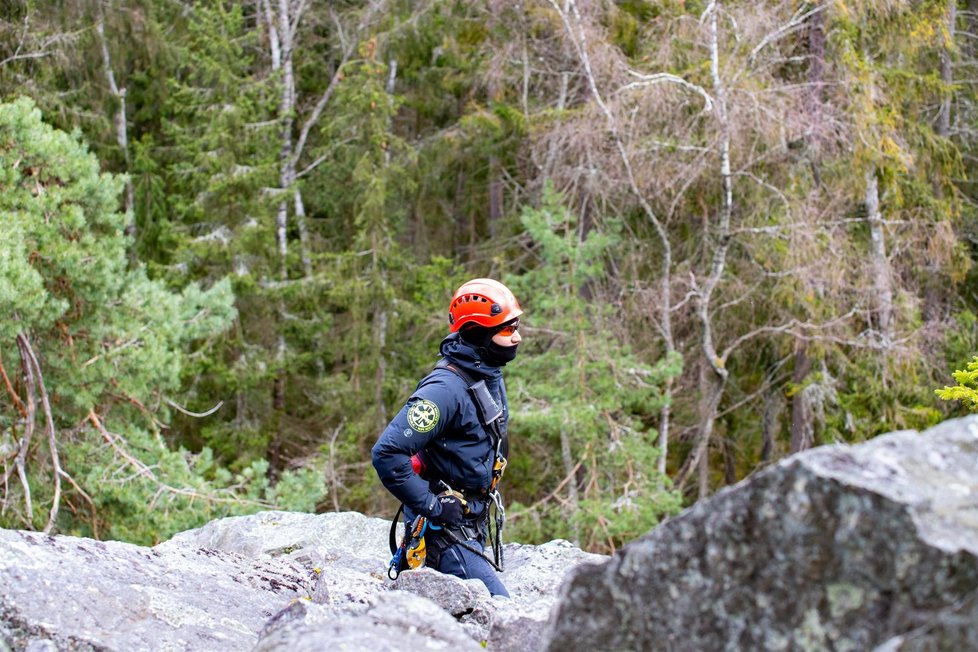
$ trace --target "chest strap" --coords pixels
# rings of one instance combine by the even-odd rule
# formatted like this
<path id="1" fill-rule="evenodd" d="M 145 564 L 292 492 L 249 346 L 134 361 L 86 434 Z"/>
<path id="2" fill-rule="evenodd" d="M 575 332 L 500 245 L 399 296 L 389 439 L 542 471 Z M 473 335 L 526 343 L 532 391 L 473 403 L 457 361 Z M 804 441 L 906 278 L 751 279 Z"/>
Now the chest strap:
<path id="1" fill-rule="evenodd" d="M 492 437 L 496 456 L 505 458 L 508 453 L 508 442 L 507 433 L 502 427 L 503 406 L 492 396 L 484 380 L 475 381 L 468 373 L 444 359 L 436 364 L 435 369 L 447 369 L 460 377 L 467 386 L 471 398 L 477 409 L 480 421 Z"/>

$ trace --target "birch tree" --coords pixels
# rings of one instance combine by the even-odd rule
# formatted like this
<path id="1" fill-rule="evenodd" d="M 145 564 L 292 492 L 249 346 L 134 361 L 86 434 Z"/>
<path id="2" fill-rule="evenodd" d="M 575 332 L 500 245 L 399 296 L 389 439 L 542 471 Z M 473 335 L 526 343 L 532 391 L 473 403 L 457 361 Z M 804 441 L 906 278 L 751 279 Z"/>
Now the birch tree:
<path id="1" fill-rule="evenodd" d="M 623 172 L 626 190 L 640 207 L 642 213 L 655 232 L 660 257 L 659 278 L 654 283 L 653 303 L 657 306 L 653 319 L 661 336 L 666 357 L 676 356 L 677 350 L 673 336 L 672 275 L 672 243 L 665 223 L 653 207 L 656 199 L 649 196 L 649 191 L 640 185 L 633 164 L 633 155 L 629 150 L 630 145 L 622 131 L 619 118 L 606 101 L 592 62 L 591 44 L 588 37 L 592 27 L 583 17 L 575 1 L 569 0 L 561 5 L 555 0 L 550 0 L 551 5 L 563 24 L 567 38 L 577 59 L 590 98 L 596 108 L 599 120 L 612 143 L 616 167 Z M 713 104 L 706 91 L 678 76 L 666 73 L 644 73 L 629 71 L 635 80 L 628 85 L 623 85 L 614 92 L 645 88 L 661 84 L 668 84 L 702 95 L 708 109 Z M 666 380 L 665 395 L 658 425 L 659 471 L 664 473 L 668 453 L 672 397 L 672 380 Z"/>

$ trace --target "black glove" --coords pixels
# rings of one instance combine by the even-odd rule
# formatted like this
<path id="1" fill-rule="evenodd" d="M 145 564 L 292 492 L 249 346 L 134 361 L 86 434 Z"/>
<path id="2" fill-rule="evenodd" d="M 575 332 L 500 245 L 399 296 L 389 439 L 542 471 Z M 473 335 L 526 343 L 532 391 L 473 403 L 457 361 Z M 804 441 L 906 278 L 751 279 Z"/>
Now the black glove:
<path id="1" fill-rule="evenodd" d="M 437 504 L 435 512 L 431 517 L 438 522 L 447 525 L 454 525 L 462 521 L 463 516 L 467 509 L 466 503 L 455 493 L 444 492 L 437 496 Z"/>

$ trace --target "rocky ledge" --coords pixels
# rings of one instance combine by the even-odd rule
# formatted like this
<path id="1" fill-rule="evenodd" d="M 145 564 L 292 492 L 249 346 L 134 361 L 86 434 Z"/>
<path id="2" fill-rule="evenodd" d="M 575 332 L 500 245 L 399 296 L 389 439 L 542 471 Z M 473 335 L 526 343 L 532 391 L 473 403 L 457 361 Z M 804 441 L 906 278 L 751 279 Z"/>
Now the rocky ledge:
<path id="1" fill-rule="evenodd" d="M 908 431 L 892 433 L 855 446 L 825 446 L 793 456 L 700 503 L 627 546 L 606 563 L 575 569 L 559 600 L 547 638 L 549 650 L 880 650 L 978 650 L 978 417 L 945 422 L 923 433 Z"/>
<path id="2" fill-rule="evenodd" d="M 0 652 L 8 650 L 265 650 L 402 650 L 410 648 L 468 650 L 540 650 L 541 638 L 563 574 L 574 564 L 604 559 L 559 540 L 540 546 L 505 544 L 507 567 L 504 578 L 513 599 L 493 599 L 478 580 L 463 580 L 425 569 L 403 573 L 395 583 L 386 578 L 388 521 L 351 513 L 312 514 L 265 512 L 250 516 L 220 519 L 151 548 L 122 543 L 0 529 Z"/>
<path id="3" fill-rule="evenodd" d="M 405 573 L 394 583 L 386 578 L 388 522 L 352 513 L 315 515 L 275 512 L 218 520 L 152 548 L 0 529 L 0 652 L 11 650 L 336 650 L 372 651 L 416 649 L 529 651 L 620 650 L 978 650 L 978 417 L 948 422 L 925 432 L 895 432 L 856 446 L 826 446 L 788 458 L 672 518 L 609 558 L 589 554 L 562 540 L 538 546 L 507 544 L 504 579 L 513 599 L 492 599 L 479 581 L 465 581 L 425 569 Z"/>

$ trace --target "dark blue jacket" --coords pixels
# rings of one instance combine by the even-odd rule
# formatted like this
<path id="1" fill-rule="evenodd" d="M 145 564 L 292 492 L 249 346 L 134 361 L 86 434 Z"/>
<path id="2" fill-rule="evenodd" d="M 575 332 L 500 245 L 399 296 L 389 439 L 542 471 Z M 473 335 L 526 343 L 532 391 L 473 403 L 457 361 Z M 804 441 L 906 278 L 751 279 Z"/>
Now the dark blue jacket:
<path id="1" fill-rule="evenodd" d="M 476 406 L 470 396 L 466 382 L 452 370 L 437 368 L 423 379 L 404 406 L 384 430 L 372 450 L 373 465 L 385 487 L 404 504 L 407 512 L 437 517 L 435 496 L 445 490 L 438 482 L 443 481 L 456 490 L 472 492 L 486 492 L 491 481 L 495 453 L 492 439 L 480 421 Z M 505 388 L 501 369 L 484 365 L 474 347 L 454 334 L 442 341 L 441 354 L 448 362 L 464 371 L 475 381 L 484 380 L 493 396 L 503 406 L 502 429 L 504 433 L 509 415 Z M 427 480 L 414 473 L 410 458 L 421 450 L 425 466 Z M 475 514 L 486 506 L 471 504 Z"/>

